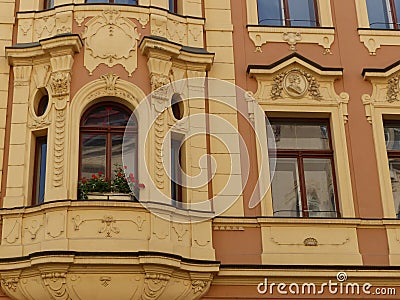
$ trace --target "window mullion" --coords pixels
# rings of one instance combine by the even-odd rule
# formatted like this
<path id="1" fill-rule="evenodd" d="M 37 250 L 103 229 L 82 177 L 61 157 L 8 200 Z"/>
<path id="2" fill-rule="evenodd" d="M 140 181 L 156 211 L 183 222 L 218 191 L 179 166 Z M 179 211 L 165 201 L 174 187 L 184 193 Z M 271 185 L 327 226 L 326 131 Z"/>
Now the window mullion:
<path id="1" fill-rule="evenodd" d="M 110 181 L 111 179 L 111 163 L 112 145 L 112 135 L 110 129 L 108 129 L 106 140 L 106 180 Z"/>
<path id="2" fill-rule="evenodd" d="M 315 21 L 315 26 L 318 27 L 320 26 L 319 14 L 319 10 L 317 0 L 313 0 L 314 4 Z"/>
<path id="3" fill-rule="evenodd" d="M 398 29 L 398 24 L 396 23 L 398 23 L 397 19 L 396 10 L 395 2 L 394 0 L 390 0 L 390 6 L 392 19 L 393 25 L 395 29 Z"/>
<path id="4" fill-rule="evenodd" d="M 283 16 L 284 20 L 284 25 L 289 26 L 291 26 L 290 15 L 289 9 L 289 5 L 288 0 L 283 0 L 283 6 L 282 4 L 284 12 Z"/>
<path id="5" fill-rule="evenodd" d="M 303 217 L 309 217 L 306 189 L 305 178 L 303 160 L 303 156 L 301 152 L 299 152 L 298 157 L 299 178 L 301 200 Z"/>

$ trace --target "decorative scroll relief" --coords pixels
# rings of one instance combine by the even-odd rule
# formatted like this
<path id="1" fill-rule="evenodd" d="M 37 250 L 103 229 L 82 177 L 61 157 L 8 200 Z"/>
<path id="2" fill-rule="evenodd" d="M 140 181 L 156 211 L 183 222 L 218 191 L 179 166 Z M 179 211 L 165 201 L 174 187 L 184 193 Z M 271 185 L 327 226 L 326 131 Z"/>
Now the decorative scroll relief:
<path id="1" fill-rule="evenodd" d="M 168 90 L 162 86 L 169 84 L 170 80 L 168 76 L 162 74 L 152 73 L 151 76 L 151 84 L 153 92 L 151 99 L 152 106 L 154 109 L 156 114 L 160 114 L 157 118 L 154 123 L 154 127 L 155 157 L 155 178 L 156 184 L 158 189 L 164 189 L 164 181 L 165 173 L 162 156 L 162 150 L 163 140 L 165 136 L 166 124 L 167 118 L 165 109 L 168 105 L 169 99 L 168 94 Z"/>
<path id="2" fill-rule="evenodd" d="M 367 49 L 370 55 L 375 56 L 377 51 L 382 46 L 400 46 L 400 33 L 396 30 L 380 30 L 362 29 L 358 29 L 358 33 L 361 41 Z"/>
<path id="3" fill-rule="evenodd" d="M 34 17 L 26 18 L 28 16 L 26 15 L 19 16 L 18 25 L 18 43 L 24 43 L 36 41 L 57 35 L 57 34 L 72 33 L 72 11 L 53 12 L 55 11 L 46 11 L 46 12 L 35 14 Z"/>
<path id="4" fill-rule="evenodd" d="M 51 123 L 51 118 L 50 114 L 46 114 L 45 116 L 39 118 L 35 118 L 31 116 L 33 115 L 30 108 L 30 112 L 31 118 L 32 120 L 28 123 L 28 127 L 32 129 L 39 129 L 44 128 L 50 125 Z"/>
<path id="5" fill-rule="evenodd" d="M 308 247 L 313 246 L 311 247 L 322 246 L 342 246 L 346 244 L 350 241 L 350 237 L 346 237 L 340 241 L 334 242 L 321 243 L 315 238 L 306 238 L 302 241 L 295 241 L 291 242 L 281 241 L 279 237 L 277 236 L 271 236 L 270 239 L 274 244 L 281 246 L 303 246 Z"/>
<path id="6" fill-rule="evenodd" d="M 211 281 L 201 280 L 193 280 L 191 286 L 194 294 L 202 293 L 208 290 L 208 286 L 210 285 Z"/>
<path id="7" fill-rule="evenodd" d="M 110 238 L 108 237 L 113 237 L 113 234 L 120 234 L 120 223 L 132 223 L 136 225 L 138 233 L 139 232 L 143 231 L 143 227 L 146 220 L 145 216 L 138 215 L 136 218 L 122 219 L 107 215 L 102 218 L 89 218 L 83 219 L 80 215 L 76 215 L 72 218 L 72 222 L 74 231 L 79 231 L 82 225 L 86 223 L 93 222 L 100 223 L 98 231 L 99 234 L 105 233 L 105 237 Z M 127 227 L 126 225 L 123 225 L 123 229 Z M 117 227 L 117 222 L 119 223 Z"/>
<path id="8" fill-rule="evenodd" d="M 398 101 L 399 93 L 400 89 L 399 88 L 399 75 L 397 75 L 388 80 L 387 89 L 387 96 L 386 98 L 388 102 L 391 102 Z"/>
<path id="9" fill-rule="evenodd" d="M 364 105 L 365 109 L 366 116 L 368 121 L 372 124 L 372 117 L 374 110 L 374 105 L 379 105 L 379 107 L 388 107 L 393 108 L 400 104 L 400 74 L 398 71 L 394 70 L 392 74 L 387 75 L 385 74 L 379 75 L 366 73 L 365 76 L 373 85 L 373 91 L 372 95 L 366 94 L 362 95 L 362 101 Z"/>
<path id="10" fill-rule="evenodd" d="M 54 154 L 54 169 L 53 178 L 52 182 L 54 187 L 59 187 L 62 185 L 64 172 L 64 162 L 65 140 L 65 130 L 66 110 L 67 102 L 69 97 L 70 85 L 70 74 L 67 72 L 56 72 L 52 74 L 50 82 L 53 97 L 55 104 L 55 131 Z"/>
<path id="11" fill-rule="evenodd" d="M 289 49 L 293 51 L 297 51 L 296 46 L 297 42 L 301 41 L 302 39 L 301 33 L 297 32 L 298 33 L 290 32 L 288 33 L 283 33 L 283 40 L 287 42 L 289 45 L 290 46 Z"/>
<path id="12" fill-rule="evenodd" d="M 249 37 L 253 42 L 255 46 L 255 52 L 262 52 L 262 46 L 268 43 L 284 42 L 288 43 L 290 50 L 295 51 L 297 43 L 306 43 L 317 44 L 323 47 L 323 54 L 331 54 L 331 46 L 334 41 L 334 28 L 302 28 L 295 32 L 294 33 L 292 28 L 280 27 L 262 27 L 249 25 L 248 28 Z"/>
<path id="13" fill-rule="evenodd" d="M 52 295 L 53 299 L 65 300 L 69 300 L 71 299 L 68 293 L 66 283 L 67 274 L 65 273 L 58 273 L 54 272 L 52 273 L 48 273 L 42 274 L 42 278 L 45 285 L 49 293 Z"/>
<path id="14" fill-rule="evenodd" d="M 10 292 L 16 292 L 18 287 L 19 279 L 18 277 L 14 277 L 10 278 L 2 278 L 1 281 L 1 285 L 4 290 L 4 288 L 6 289 Z"/>
<path id="15" fill-rule="evenodd" d="M 195 47 L 203 47 L 203 40 L 202 36 L 203 30 L 203 21 L 191 19 L 188 24 L 188 19 L 183 19 L 173 15 L 166 16 L 162 15 L 152 14 L 151 17 L 151 34 L 153 35 L 166 37 L 168 40 L 184 45 Z"/>
<path id="16" fill-rule="evenodd" d="M 32 67 L 30 66 L 16 66 L 13 68 L 14 74 L 14 85 L 17 86 L 24 86 L 29 85 L 30 76 L 32 69 Z"/>
<path id="17" fill-rule="evenodd" d="M 159 298 L 163 292 L 165 288 L 171 277 L 167 275 L 152 273 L 148 274 L 147 273 L 145 277 L 144 284 L 142 298 L 144 300 L 154 300 Z"/>
<path id="18" fill-rule="evenodd" d="M 17 220 L 17 219 L 13 222 L 11 222 L 3 223 L 3 230 L 4 234 L 3 241 L 4 239 L 6 243 L 11 244 L 15 243 L 16 241 L 20 239 L 20 220 Z"/>
<path id="19" fill-rule="evenodd" d="M 137 66 L 137 42 L 140 38 L 136 25 L 127 18 L 121 16 L 120 10 L 104 10 L 101 16 L 94 17 L 85 25 L 86 27 L 83 37 L 85 43 L 84 64 L 91 76 L 98 65 L 103 63 L 110 67 L 121 64 L 131 77 Z"/>
<path id="20" fill-rule="evenodd" d="M 322 97 L 319 89 L 320 85 L 314 76 L 301 69 L 296 68 L 279 74 L 273 78 L 274 83 L 273 83 L 271 91 L 271 95 L 272 99 L 282 98 L 282 92 L 284 91 L 291 97 L 303 97 L 307 92 L 313 99 L 320 100 Z"/>

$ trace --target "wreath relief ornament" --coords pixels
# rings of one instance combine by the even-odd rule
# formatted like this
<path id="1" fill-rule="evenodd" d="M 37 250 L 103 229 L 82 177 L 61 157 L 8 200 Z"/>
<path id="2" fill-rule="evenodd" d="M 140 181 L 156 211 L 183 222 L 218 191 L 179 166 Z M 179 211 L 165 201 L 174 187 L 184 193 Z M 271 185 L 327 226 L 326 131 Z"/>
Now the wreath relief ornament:
<path id="1" fill-rule="evenodd" d="M 284 91 L 290 96 L 296 98 L 302 97 L 308 93 L 312 98 L 318 100 L 322 97 L 319 88 L 320 86 L 315 77 L 311 74 L 303 70 L 299 69 L 293 69 L 279 74 L 273 78 L 273 83 L 271 91 L 271 96 L 274 100 L 282 97 L 282 91 Z"/>

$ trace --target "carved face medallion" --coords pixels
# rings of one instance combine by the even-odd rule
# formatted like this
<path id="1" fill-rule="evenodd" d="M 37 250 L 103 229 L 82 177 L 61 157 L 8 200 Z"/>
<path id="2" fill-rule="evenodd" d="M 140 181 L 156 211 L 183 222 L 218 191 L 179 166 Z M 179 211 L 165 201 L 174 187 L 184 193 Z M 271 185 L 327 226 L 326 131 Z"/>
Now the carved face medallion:
<path id="1" fill-rule="evenodd" d="M 306 92 L 308 88 L 308 82 L 304 76 L 298 71 L 294 70 L 287 73 L 283 81 L 283 86 L 287 94 L 288 94 L 293 97 L 302 97 Z"/>

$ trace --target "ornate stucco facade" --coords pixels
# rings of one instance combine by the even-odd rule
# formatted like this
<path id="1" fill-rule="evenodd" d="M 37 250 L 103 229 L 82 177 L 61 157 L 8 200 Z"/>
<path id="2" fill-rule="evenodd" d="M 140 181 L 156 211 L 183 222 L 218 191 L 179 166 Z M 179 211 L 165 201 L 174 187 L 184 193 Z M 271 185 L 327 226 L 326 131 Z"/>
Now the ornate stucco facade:
<path id="1" fill-rule="evenodd" d="M 125 1 L 133 4 L 87 3 L 83 0 L 53 0 L 48 8 L 44 0 L 7 0 L 0 2 L 0 200 L 1 229 L 0 264 L 1 299 L 168 299 L 289 299 L 291 295 L 259 293 L 260 283 L 313 283 L 319 289 L 326 282 L 338 280 L 337 272 L 345 272 L 349 282 L 371 285 L 397 295 L 361 295 L 325 292 L 291 297 L 309 299 L 400 299 L 400 228 L 393 175 L 389 164 L 385 126 L 400 121 L 399 55 L 400 33 L 396 29 L 370 29 L 366 0 L 316 0 L 318 27 L 264 26 L 259 24 L 260 8 L 258 0 L 149 0 Z M 311 203 L 300 216 L 280 217 L 276 214 L 276 199 L 269 185 L 273 167 L 270 160 L 265 116 L 272 120 L 325 121 L 330 134 L 322 132 L 330 147 L 324 154 L 332 163 L 335 215 L 311 217 Z M 114 103 L 136 113 L 137 131 L 135 174 L 143 185 L 136 197 L 153 207 L 150 211 L 139 202 L 102 194 L 93 200 L 81 200 L 79 182 L 82 172 L 82 124 L 90 107 L 101 107 L 102 103 Z M 195 204 L 210 199 L 216 199 L 212 207 L 193 212 L 168 201 L 174 189 L 170 178 L 172 143 L 167 137 L 172 127 L 175 136 L 186 136 L 193 127 L 206 134 L 192 135 L 178 152 L 184 172 L 193 178 L 179 193 L 183 203 Z M 216 78 L 236 85 L 245 92 L 241 98 L 239 89 L 208 86 L 205 78 Z M 178 115 L 171 107 L 171 98 L 179 92 L 183 98 Z M 235 133 L 221 132 L 214 116 L 228 122 Z M 195 179 L 198 174 L 206 174 L 210 182 L 196 186 Z M 46 151 L 38 158 L 38 142 L 45 137 Z M 46 176 L 40 175 L 38 161 L 44 162 Z M 195 123 L 184 118 L 203 114 Z M 175 81 L 188 82 L 183 91 Z M 44 199 L 37 201 L 38 189 L 42 189 Z M 211 100 L 222 96 L 227 105 Z M 190 213 L 194 222 L 181 222 Z M 225 136 L 225 144 L 212 136 Z M 295 186 L 307 184 L 304 177 Z M 309 196 L 301 186 L 302 196 Z M 200 93 L 205 86 L 208 94 Z M 276 142 L 280 133 L 274 132 Z M 302 152 L 297 161 L 303 161 Z"/>

